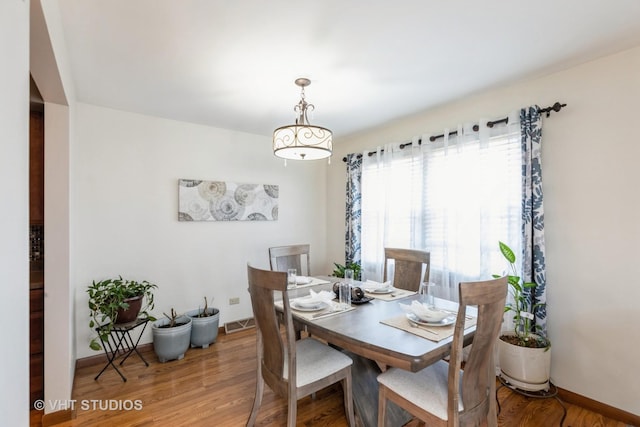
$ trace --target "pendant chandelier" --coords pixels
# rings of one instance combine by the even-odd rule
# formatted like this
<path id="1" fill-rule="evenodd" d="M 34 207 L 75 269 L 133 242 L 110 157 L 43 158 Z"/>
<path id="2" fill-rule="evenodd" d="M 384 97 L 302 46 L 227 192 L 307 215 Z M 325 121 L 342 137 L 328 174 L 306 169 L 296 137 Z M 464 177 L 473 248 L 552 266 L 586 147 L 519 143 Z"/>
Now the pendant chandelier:
<path id="1" fill-rule="evenodd" d="M 298 104 L 294 108 L 296 115 L 296 119 L 295 124 L 280 127 L 274 130 L 273 137 L 273 147 L 274 155 L 281 158 L 297 160 L 313 160 L 326 158 L 331 156 L 332 152 L 332 131 L 323 127 L 314 126 L 309 123 L 307 112 L 315 109 L 314 105 L 306 102 L 304 88 L 310 85 L 310 80 L 306 78 L 299 78 L 295 80 L 295 84 L 301 88 L 301 98 Z"/>

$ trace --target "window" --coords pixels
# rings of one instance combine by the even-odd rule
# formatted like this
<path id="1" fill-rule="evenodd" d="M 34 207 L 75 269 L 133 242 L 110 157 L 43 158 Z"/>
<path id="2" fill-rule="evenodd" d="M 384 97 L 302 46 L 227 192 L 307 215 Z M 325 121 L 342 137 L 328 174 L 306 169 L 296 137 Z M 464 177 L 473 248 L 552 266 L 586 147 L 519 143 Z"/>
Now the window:
<path id="1" fill-rule="evenodd" d="M 519 125 L 514 119 L 510 125 L 494 129 L 485 128 L 480 132 L 466 131 L 461 127 L 457 132 L 462 137 L 450 136 L 420 145 L 416 141 L 403 149 L 398 145 L 389 144 L 372 156 L 364 156 L 362 174 L 362 268 L 365 278 L 381 280 L 384 247 L 416 248 L 431 251 L 431 281 L 452 291 L 459 281 L 486 279 L 505 270 L 505 266 L 498 248 L 498 241 L 505 241 L 515 250 L 519 250 L 521 222 L 521 155 Z M 447 296 L 454 300 L 457 296 L 451 292 Z"/>

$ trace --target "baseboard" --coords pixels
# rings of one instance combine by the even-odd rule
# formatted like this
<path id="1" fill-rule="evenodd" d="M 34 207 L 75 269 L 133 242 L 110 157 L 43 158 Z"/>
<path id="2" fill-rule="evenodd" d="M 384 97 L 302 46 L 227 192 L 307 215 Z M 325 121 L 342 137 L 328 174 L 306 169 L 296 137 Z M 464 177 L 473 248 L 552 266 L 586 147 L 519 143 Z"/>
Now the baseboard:
<path id="1" fill-rule="evenodd" d="M 597 413 L 601 414 L 606 417 L 623 422 L 632 426 L 640 426 L 640 416 L 622 410 L 564 389 L 558 387 L 558 396 L 562 400 L 568 403 L 579 406 Z"/>
<path id="2" fill-rule="evenodd" d="M 94 356 L 90 356 L 82 358 L 76 360 L 76 369 L 97 365 L 102 365 L 108 362 L 106 356 L 103 351 L 102 353 Z M 142 344 L 137 347 L 138 351 L 148 351 L 153 350 L 153 343 L 148 343 L 146 344 Z"/>
<path id="3" fill-rule="evenodd" d="M 52 426 L 75 419 L 76 417 L 75 409 L 67 409 L 53 412 L 43 415 L 41 421 L 42 427 L 47 427 Z"/>

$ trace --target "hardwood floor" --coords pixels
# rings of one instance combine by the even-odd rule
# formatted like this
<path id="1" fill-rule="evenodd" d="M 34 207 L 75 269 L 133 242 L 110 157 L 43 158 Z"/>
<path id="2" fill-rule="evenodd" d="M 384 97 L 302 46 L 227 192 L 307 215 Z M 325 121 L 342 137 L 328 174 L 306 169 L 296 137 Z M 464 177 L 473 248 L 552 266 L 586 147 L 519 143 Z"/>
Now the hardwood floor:
<path id="1" fill-rule="evenodd" d="M 76 401 L 76 419 L 58 425 L 63 427 L 72 426 L 244 426 L 251 410 L 255 384 L 255 330 L 248 330 L 227 335 L 220 334 L 216 343 L 207 349 L 190 349 L 183 360 L 160 363 L 150 349 L 142 353 L 150 364 L 147 368 L 134 354 L 121 368 L 128 381 L 124 383 L 111 367 L 96 382 L 94 378 L 103 365 L 84 367 L 76 370 L 73 397 Z M 530 399 L 503 388 L 498 391 L 501 408 L 499 426 L 548 426 L 559 425 L 563 410 L 555 399 Z M 298 426 L 346 426 L 341 388 L 336 385 L 316 394 L 315 399 L 308 397 L 298 401 Z M 286 426 L 286 400 L 275 396 L 266 386 L 263 401 L 258 417 L 257 426 Z M 573 405 L 565 404 L 567 411 L 564 427 L 625 427 L 624 423 L 618 422 Z M 32 411 L 31 427 L 41 426 L 39 413 Z M 416 426 L 416 422 L 412 421 L 407 426 Z"/>

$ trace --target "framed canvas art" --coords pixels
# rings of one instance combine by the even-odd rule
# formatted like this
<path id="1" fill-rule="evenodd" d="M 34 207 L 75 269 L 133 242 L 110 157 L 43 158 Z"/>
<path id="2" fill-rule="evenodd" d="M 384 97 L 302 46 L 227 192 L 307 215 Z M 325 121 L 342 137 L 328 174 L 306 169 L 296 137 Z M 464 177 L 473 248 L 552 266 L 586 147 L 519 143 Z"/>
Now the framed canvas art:
<path id="1" fill-rule="evenodd" d="M 278 220 L 278 195 L 279 189 L 278 185 L 248 184 L 220 181 L 212 181 L 179 179 L 179 208 L 178 217 L 179 221 L 263 221 Z"/>

